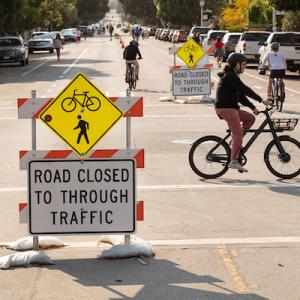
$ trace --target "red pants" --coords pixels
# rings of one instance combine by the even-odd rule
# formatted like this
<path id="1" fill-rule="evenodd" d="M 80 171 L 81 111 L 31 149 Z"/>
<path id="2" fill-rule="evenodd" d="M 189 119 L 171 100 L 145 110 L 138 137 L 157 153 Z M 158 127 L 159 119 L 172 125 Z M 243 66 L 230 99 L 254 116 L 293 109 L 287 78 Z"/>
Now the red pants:
<path id="1" fill-rule="evenodd" d="M 248 112 L 242 110 L 229 108 L 216 108 L 217 115 L 226 121 L 231 131 L 232 141 L 231 160 L 238 160 L 244 134 L 243 129 L 249 129 L 254 124 L 255 120 L 255 116 Z"/>

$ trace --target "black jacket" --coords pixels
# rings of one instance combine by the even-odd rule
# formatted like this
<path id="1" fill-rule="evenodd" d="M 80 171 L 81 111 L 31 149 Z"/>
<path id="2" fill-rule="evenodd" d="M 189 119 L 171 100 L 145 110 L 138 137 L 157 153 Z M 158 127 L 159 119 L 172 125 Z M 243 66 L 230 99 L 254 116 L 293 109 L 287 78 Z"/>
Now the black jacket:
<path id="1" fill-rule="evenodd" d="M 136 60 L 137 55 L 140 57 L 138 58 L 142 58 L 141 54 L 138 47 L 134 45 L 128 45 L 124 50 L 123 54 L 123 58 L 126 60 Z"/>
<path id="2" fill-rule="evenodd" d="M 263 99 L 250 88 L 244 84 L 234 70 L 228 70 L 230 71 L 225 71 L 218 74 L 220 78 L 217 88 L 216 95 L 215 108 L 232 108 L 239 109 L 239 103 L 252 109 L 252 111 L 256 107 L 248 100 L 247 96 L 259 102 Z"/>

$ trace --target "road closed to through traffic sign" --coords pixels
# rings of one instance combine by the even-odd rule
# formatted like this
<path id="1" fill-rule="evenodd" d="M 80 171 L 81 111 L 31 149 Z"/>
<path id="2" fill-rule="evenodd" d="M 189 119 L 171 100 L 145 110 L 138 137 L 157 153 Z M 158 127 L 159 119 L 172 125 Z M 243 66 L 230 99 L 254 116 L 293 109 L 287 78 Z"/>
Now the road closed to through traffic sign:
<path id="1" fill-rule="evenodd" d="M 72 160 L 68 161 L 64 160 L 31 161 L 29 164 L 29 232 L 32 234 L 62 234 L 85 233 L 131 233 L 135 231 L 135 204 L 136 200 L 135 163 L 134 159 L 106 159 L 94 160 Z"/>
<path id="2" fill-rule="evenodd" d="M 211 88 L 210 69 L 204 68 L 198 68 L 196 69 L 182 69 L 174 70 L 172 74 L 173 83 L 172 86 L 172 91 L 174 96 L 182 96 L 205 95 L 211 95 Z"/>

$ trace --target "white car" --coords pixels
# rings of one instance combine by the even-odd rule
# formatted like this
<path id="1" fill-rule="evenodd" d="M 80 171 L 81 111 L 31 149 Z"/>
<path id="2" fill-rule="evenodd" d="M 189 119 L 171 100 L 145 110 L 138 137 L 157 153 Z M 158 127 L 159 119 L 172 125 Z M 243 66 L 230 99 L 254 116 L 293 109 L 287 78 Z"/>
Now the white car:
<path id="1" fill-rule="evenodd" d="M 266 56 L 271 50 L 271 46 L 273 42 L 277 42 L 280 46 L 279 50 L 284 56 L 286 60 L 287 64 L 287 70 L 294 72 L 298 71 L 300 75 L 300 32 L 272 32 L 266 42 L 264 42 L 259 50 L 259 67 Z"/>
<path id="2" fill-rule="evenodd" d="M 269 36 L 271 32 L 261 31 L 247 31 L 242 34 L 236 46 L 235 50 L 236 52 L 241 53 L 245 55 L 247 59 L 247 61 L 254 61 L 258 63 L 259 60 L 258 53 L 261 43 L 265 42 Z"/>

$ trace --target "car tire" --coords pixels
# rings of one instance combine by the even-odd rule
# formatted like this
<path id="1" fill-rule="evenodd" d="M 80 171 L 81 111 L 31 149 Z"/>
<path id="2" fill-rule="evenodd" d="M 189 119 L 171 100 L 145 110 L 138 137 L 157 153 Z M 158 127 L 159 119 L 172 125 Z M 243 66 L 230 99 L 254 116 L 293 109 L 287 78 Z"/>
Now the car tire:
<path id="1" fill-rule="evenodd" d="M 25 60 L 26 65 L 30 64 L 29 63 L 29 60 L 28 56 Z"/>
<path id="2" fill-rule="evenodd" d="M 21 62 L 20 60 L 20 65 L 23 66 L 25 66 L 26 62 L 25 58 L 22 58 Z"/>

